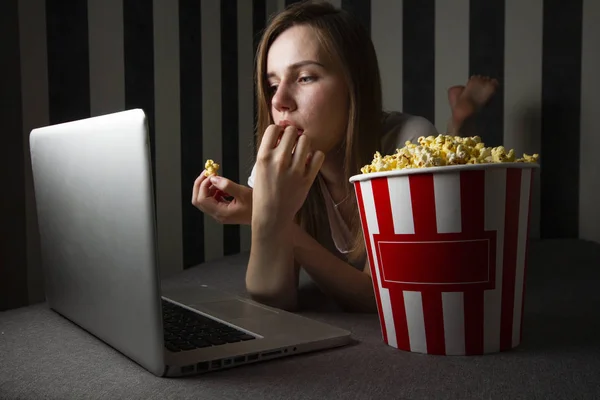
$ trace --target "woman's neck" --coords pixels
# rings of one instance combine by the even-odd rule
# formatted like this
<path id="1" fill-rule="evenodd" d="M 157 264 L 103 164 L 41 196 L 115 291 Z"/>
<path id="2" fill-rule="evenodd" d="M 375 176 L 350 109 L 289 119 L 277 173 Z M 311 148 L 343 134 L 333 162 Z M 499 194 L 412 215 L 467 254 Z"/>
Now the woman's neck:
<path id="1" fill-rule="evenodd" d="M 333 200 L 336 204 L 345 200 L 348 195 L 348 186 L 346 182 L 346 177 L 344 171 L 344 156 L 341 150 L 334 150 L 327 154 L 327 155 L 320 170 L 321 175 Z"/>

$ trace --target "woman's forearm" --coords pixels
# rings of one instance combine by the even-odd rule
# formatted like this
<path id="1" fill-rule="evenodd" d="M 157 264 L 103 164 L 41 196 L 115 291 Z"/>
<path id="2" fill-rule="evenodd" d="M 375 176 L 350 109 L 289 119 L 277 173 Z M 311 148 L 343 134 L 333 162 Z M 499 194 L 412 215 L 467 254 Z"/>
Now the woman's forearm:
<path id="1" fill-rule="evenodd" d="M 298 272 L 294 265 L 293 242 L 290 229 L 280 230 L 272 230 L 252 225 L 252 238 L 250 254 L 246 277 L 246 287 L 248 292 L 253 299 L 267 305 L 283 309 L 294 309 L 297 305 Z"/>
<path id="2" fill-rule="evenodd" d="M 292 228 L 294 241 L 294 257 L 320 288 L 324 292 L 333 298 L 344 307 L 354 311 L 371 312 L 376 312 L 376 304 L 371 277 L 366 273 L 355 268 L 337 257 L 326 249 L 295 223 Z"/>

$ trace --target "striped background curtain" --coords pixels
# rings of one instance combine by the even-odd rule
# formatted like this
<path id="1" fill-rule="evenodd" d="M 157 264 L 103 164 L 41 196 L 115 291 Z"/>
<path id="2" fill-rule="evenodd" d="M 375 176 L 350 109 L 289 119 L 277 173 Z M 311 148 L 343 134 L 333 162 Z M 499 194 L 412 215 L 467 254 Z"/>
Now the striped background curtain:
<path id="1" fill-rule="evenodd" d="M 149 116 L 156 189 L 161 271 L 165 276 L 202 262 L 249 249 L 250 233 L 248 227 L 222 226 L 190 206 L 191 188 L 207 157 L 220 161 L 224 176 L 246 184 L 254 154 L 253 56 L 260 33 L 271 15 L 291 1 L 269 0 L 5 0 L 0 2 L 0 75 L 2 159 L 2 240 L 3 284 L 22 294 L 20 302 L 41 300 L 42 286 L 27 134 L 35 127 L 138 107 L 143 108 Z M 377 50 L 383 80 L 385 108 L 427 117 L 443 133 L 450 114 L 446 93 L 448 86 L 465 83 L 471 74 L 488 74 L 501 82 L 497 93 L 482 115 L 486 128 L 480 133 L 487 144 L 515 148 L 517 152 L 541 152 L 542 173 L 535 177 L 531 236 L 547 238 L 582 238 L 600 241 L 600 217 L 595 203 L 600 200 L 600 190 L 595 182 L 600 166 L 595 149 L 600 147 L 600 124 L 595 116 L 600 88 L 600 3 L 595 0 L 403 0 L 331 0 L 333 4 L 354 13 L 369 29 Z"/>

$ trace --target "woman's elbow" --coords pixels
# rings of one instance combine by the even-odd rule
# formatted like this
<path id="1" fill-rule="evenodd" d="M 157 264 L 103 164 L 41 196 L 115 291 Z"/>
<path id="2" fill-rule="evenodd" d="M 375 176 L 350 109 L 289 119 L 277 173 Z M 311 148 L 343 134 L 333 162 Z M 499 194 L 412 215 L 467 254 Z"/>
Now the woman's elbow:
<path id="1" fill-rule="evenodd" d="M 268 306 L 288 311 L 294 311 L 298 309 L 297 293 L 290 293 L 290 291 L 274 290 L 270 290 L 264 287 L 255 287 L 246 283 L 246 290 L 252 300 Z"/>

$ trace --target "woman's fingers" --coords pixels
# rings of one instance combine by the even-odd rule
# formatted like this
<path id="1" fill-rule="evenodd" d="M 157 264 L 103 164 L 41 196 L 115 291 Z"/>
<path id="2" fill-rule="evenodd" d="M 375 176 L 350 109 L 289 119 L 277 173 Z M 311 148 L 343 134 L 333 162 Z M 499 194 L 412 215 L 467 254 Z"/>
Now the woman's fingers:
<path id="1" fill-rule="evenodd" d="M 205 175 L 205 169 L 198 177 L 195 181 L 193 186 L 192 197 L 192 204 L 196 205 L 196 202 L 198 198 L 200 189 L 200 185 L 208 178 Z"/>
<path id="2" fill-rule="evenodd" d="M 215 189 L 215 191 L 213 197 L 217 202 L 224 202 L 229 203 L 229 202 L 226 198 L 226 193 L 218 189 Z"/>
<path id="3" fill-rule="evenodd" d="M 264 157 L 267 153 L 276 148 L 287 153 L 291 154 L 298 138 L 298 131 L 296 127 L 290 126 L 283 128 L 276 125 L 271 125 L 265 130 L 260 147 L 257 153 L 257 157 L 263 155 Z"/>
<path id="4" fill-rule="evenodd" d="M 281 133 L 281 127 L 274 125 L 270 125 L 265 131 L 261 142 L 260 147 L 257 153 L 257 157 L 263 157 L 267 155 L 267 153 L 277 146 L 278 140 Z"/>
<path id="5" fill-rule="evenodd" d="M 311 156 L 307 166 L 307 174 L 311 181 L 315 179 L 325 159 L 325 155 L 321 150 L 317 150 Z"/>
<path id="6" fill-rule="evenodd" d="M 293 159 L 292 163 L 294 168 L 297 168 L 303 171 L 306 169 L 307 162 L 307 158 L 308 158 L 311 152 L 311 148 L 310 141 L 307 136 L 301 135 L 298 139 L 294 150 Z"/>
<path id="7" fill-rule="evenodd" d="M 198 194 L 196 198 L 196 202 L 200 202 L 205 199 L 213 197 L 215 191 L 213 188 L 211 191 L 212 183 L 209 179 L 204 179 L 200 185 L 199 188 Z"/>
<path id="8" fill-rule="evenodd" d="M 313 180 L 321 167 L 325 157 L 323 152 L 320 151 L 312 152 L 312 148 L 309 137 L 301 135 L 298 140 L 293 158 L 293 166 L 306 174 Z"/>
<path id="9" fill-rule="evenodd" d="M 298 139 L 298 133 L 297 128 L 291 126 L 287 126 L 284 131 L 280 142 L 277 147 L 278 151 L 280 151 L 291 158 L 292 152 L 296 143 Z"/>
<path id="10" fill-rule="evenodd" d="M 278 170 L 286 170 L 291 167 L 292 159 L 292 154 L 298 138 L 297 129 L 294 127 L 286 127 L 276 148 L 272 150 L 271 154 L 267 162 L 276 165 Z"/>

